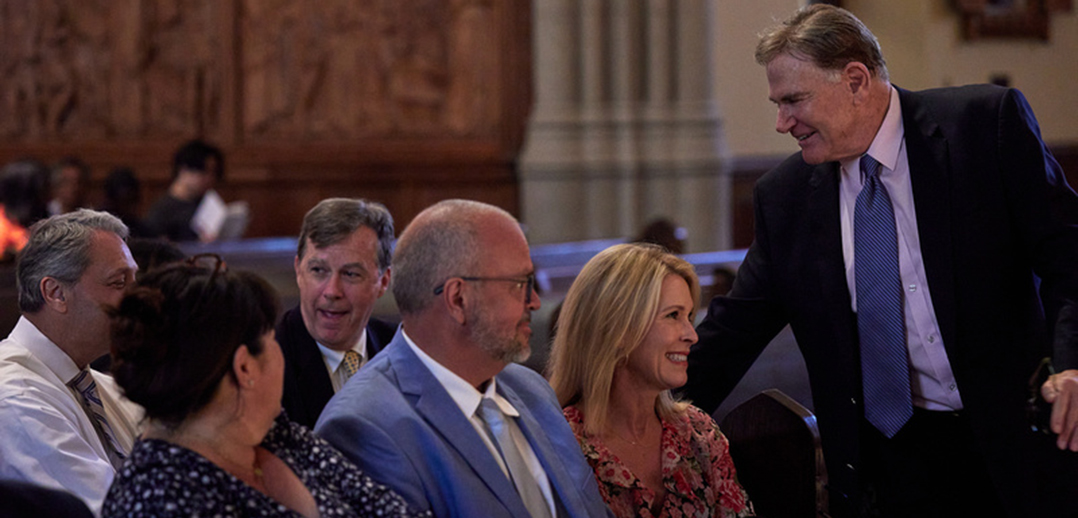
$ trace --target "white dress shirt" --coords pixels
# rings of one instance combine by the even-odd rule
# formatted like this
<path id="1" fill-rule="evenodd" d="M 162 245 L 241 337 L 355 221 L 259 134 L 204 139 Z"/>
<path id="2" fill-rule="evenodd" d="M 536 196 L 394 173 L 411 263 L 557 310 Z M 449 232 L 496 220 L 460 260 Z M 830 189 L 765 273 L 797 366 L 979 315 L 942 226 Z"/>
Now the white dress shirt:
<path id="1" fill-rule="evenodd" d="M 516 422 L 520 414 L 510 402 L 496 392 L 496 379 L 492 378 L 483 394 L 462 378 L 440 364 L 416 346 L 406 332 L 402 330 L 402 334 L 407 344 L 445 389 L 476 430 L 478 435 L 508 478 L 509 473 L 496 446 L 490 438 L 486 430 L 486 425 L 477 412 L 483 397 L 491 398 L 505 415 L 513 418 L 506 421 L 513 439 L 533 476 L 537 482 L 550 510 L 551 516 L 557 516 L 553 494 L 547 475 L 534 451 Z"/>
<path id="2" fill-rule="evenodd" d="M 893 206 L 898 240 L 899 264 L 904 296 L 904 308 L 910 364 L 910 376 L 913 405 L 931 410 L 961 410 L 963 406 L 956 382 L 943 344 L 930 293 L 922 257 L 900 105 L 897 90 L 892 87 L 889 107 L 886 116 L 867 153 L 881 164 L 880 178 L 887 190 Z M 859 157 L 841 162 L 840 197 L 841 227 L 846 274 L 853 310 L 857 309 L 855 282 L 853 231 L 854 209 L 862 184 Z"/>
<path id="3" fill-rule="evenodd" d="M 329 348 L 318 342 L 316 342 L 328 371 L 334 393 L 339 392 L 341 388 L 347 380 L 344 372 L 339 368 L 344 359 L 345 351 L 339 351 Z M 367 361 L 367 332 L 364 327 L 356 343 L 351 350 L 355 351 L 359 356 L 360 360 L 359 367 L 362 367 Z"/>
<path id="4" fill-rule="evenodd" d="M 68 491 L 85 501 L 95 514 L 99 514 L 103 499 L 115 473 L 104 444 L 81 403 L 80 396 L 66 384 L 81 372 L 71 358 L 47 338 L 28 320 L 21 317 L 8 338 L 0 342 L 0 478 L 16 479 Z M 129 452 L 138 433 L 142 414 L 141 408 L 123 397 L 110 375 L 92 371 L 107 419 L 121 446 Z"/>

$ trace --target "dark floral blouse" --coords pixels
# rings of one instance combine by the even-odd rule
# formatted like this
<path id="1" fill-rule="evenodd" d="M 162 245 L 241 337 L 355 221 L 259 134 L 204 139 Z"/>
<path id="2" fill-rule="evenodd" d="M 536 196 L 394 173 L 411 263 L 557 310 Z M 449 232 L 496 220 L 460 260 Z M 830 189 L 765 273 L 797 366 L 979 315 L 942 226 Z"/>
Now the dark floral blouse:
<path id="1" fill-rule="evenodd" d="M 582 448 L 585 457 L 595 472 L 602 496 L 618 518 L 691 517 L 710 517 L 727 518 L 756 516 L 745 492 L 738 482 L 726 438 L 722 435 L 713 419 L 695 407 L 690 406 L 685 413 L 670 421 L 664 420 L 661 442 L 662 480 L 667 493 L 657 516 L 651 512 L 655 502 L 655 494 L 613 454 L 600 439 L 584 433 L 584 415 L 574 406 L 564 408 L 564 413 Z"/>
<path id="2" fill-rule="evenodd" d="M 102 511 L 102 518 L 181 517 L 296 517 L 300 516 L 189 449 L 161 440 L 137 440 L 128 459 L 114 480 L 106 496 Z M 313 495 L 321 517 L 399 517 L 430 516 L 429 512 L 417 513 L 408 508 L 403 499 L 390 489 L 373 481 L 325 441 L 300 425 L 292 423 L 282 412 L 260 446 L 274 454 L 290 467 Z"/>

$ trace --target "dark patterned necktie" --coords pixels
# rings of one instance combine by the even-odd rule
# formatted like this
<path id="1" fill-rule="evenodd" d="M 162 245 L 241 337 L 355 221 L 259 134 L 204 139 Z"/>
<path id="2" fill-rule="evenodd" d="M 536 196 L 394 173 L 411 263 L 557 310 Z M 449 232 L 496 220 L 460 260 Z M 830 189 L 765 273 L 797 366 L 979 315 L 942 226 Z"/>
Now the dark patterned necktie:
<path id="1" fill-rule="evenodd" d="M 864 183 L 856 201 L 854 223 L 855 270 L 857 305 L 857 319 L 860 344 L 865 418 L 888 438 L 893 437 L 912 416 L 912 407 L 902 285 L 899 271 L 897 234 L 893 209 L 890 198 L 879 177 L 880 163 L 866 154 L 860 160 Z"/>
<path id="2" fill-rule="evenodd" d="M 108 421 L 93 378 L 88 369 L 83 369 L 70 383 L 79 393 L 82 397 L 84 405 L 93 421 L 95 428 L 105 441 L 104 446 L 115 469 L 120 468 L 126 456 L 125 450 L 120 444 L 114 431 Z"/>

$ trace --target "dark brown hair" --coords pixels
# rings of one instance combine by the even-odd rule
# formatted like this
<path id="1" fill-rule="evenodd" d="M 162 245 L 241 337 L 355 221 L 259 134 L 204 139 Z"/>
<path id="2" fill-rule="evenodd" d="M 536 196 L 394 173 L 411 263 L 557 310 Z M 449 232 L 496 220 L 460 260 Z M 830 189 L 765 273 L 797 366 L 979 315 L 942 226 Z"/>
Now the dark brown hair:
<path id="1" fill-rule="evenodd" d="M 273 328 L 278 309 L 277 295 L 270 285 L 253 273 L 241 271 L 222 271 L 223 265 L 209 267 L 180 263 L 150 272 L 138 280 L 137 284 L 110 313 L 112 320 L 112 373 L 128 399 L 143 406 L 147 417 L 174 426 L 205 406 L 211 399 L 221 380 L 227 375 L 233 378 L 232 361 L 236 350 L 243 344 L 256 356 L 262 353 L 261 337 Z"/>

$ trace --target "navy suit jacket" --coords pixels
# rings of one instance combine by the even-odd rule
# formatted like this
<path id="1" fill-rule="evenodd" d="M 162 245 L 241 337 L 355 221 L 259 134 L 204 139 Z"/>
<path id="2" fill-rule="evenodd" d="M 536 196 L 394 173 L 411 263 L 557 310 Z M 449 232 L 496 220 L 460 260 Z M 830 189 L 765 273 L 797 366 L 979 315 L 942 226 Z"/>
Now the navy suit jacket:
<path id="1" fill-rule="evenodd" d="M 281 348 L 285 361 L 285 368 L 282 404 L 290 419 L 309 428 L 313 427 L 326 404 L 334 394 L 331 380 L 320 350 L 306 328 L 298 306 L 284 314 L 276 329 L 276 338 Z M 396 331 L 396 326 L 371 317 L 367 326 L 367 357 L 369 361 L 388 344 Z"/>
<path id="2" fill-rule="evenodd" d="M 1030 432 L 1024 415 L 1028 381 L 1040 358 L 1052 354 L 1051 323 L 1078 293 L 1078 200 L 1043 142 L 1031 108 L 1018 90 L 983 85 L 899 93 L 922 256 L 937 321 L 966 411 L 995 483 L 1013 516 L 1046 516 L 1078 508 L 1073 492 L 1078 485 L 1078 457 L 1054 449 L 1054 438 Z M 759 180 L 754 191 L 755 237 L 729 295 L 712 299 L 707 319 L 698 327 L 699 341 L 691 351 L 687 396 L 710 412 L 725 398 L 773 337 L 789 323 L 807 364 L 828 471 L 832 507 L 858 506 L 859 434 L 863 413 L 857 325 L 846 280 L 839 213 L 839 163 L 808 165 L 798 152 Z M 1076 368 L 1073 340 L 1056 340 L 1056 369 Z M 1070 335 L 1057 328 L 1056 336 L 1074 336 L 1072 318 Z"/>
<path id="3" fill-rule="evenodd" d="M 409 347 L 399 332 L 389 346 L 348 381 L 326 408 L 314 429 L 376 480 L 399 492 L 411 505 L 420 510 L 430 509 L 437 517 L 507 517 L 526 518 L 530 517 L 511 481 L 504 474 L 471 423 L 436 378 Z M 542 376 L 523 366 L 510 363 L 496 378 L 498 391 L 521 413 L 518 423 L 545 470 L 563 512 L 558 515 L 582 518 L 612 516 L 600 495 L 594 475 L 564 417 L 551 387 Z"/>

